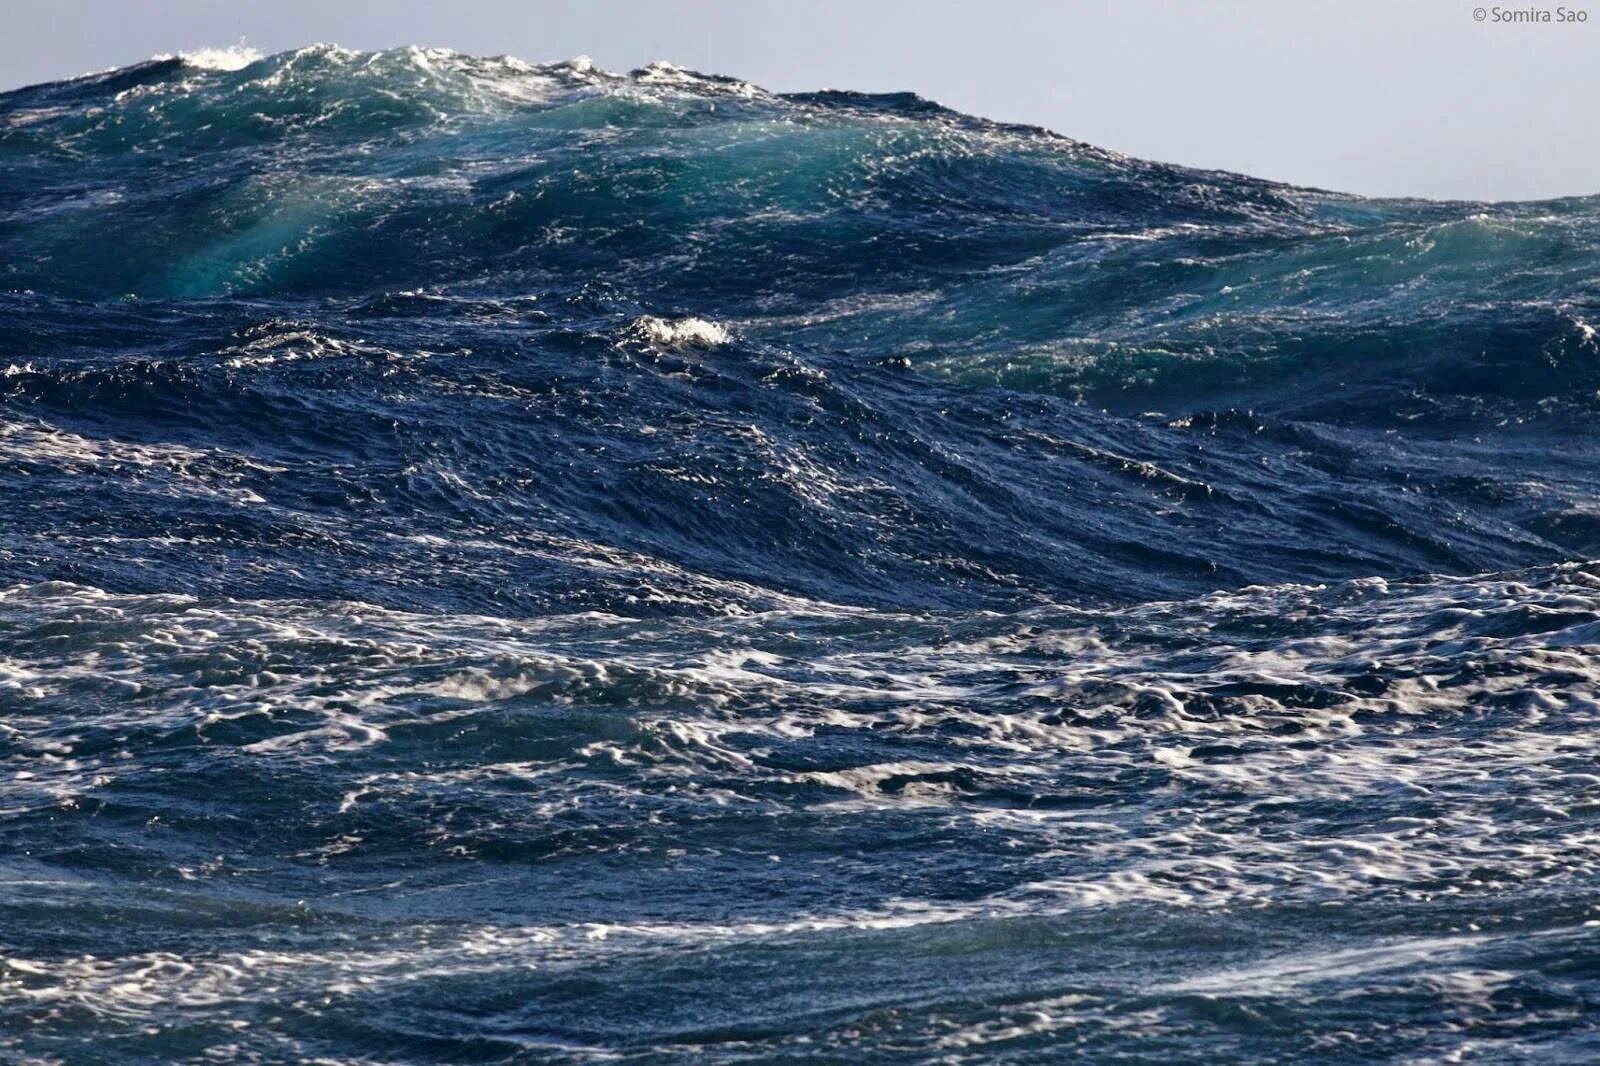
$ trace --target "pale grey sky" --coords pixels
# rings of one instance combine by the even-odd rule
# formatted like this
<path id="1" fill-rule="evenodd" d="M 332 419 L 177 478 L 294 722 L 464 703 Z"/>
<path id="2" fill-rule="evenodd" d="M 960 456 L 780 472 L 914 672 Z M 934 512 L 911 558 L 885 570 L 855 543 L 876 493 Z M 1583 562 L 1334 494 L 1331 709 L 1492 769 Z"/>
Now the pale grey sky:
<path id="1" fill-rule="evenodd" d="M 1070 136 L 1140 156 L 1361 193 L 1485 199 L 1525 199 L 1600 192 L 1600 96 L 1594 74 L 1600 39 L 1600 0 L 1567 0 L 1565 9 L 1589 14 L 1583 24 L 1475 22 L 1473 9 L 1489 0 L 1189 0 L 1062 0 L 1056 3 L 923 0 L 458 0 L 422 3 L 339 0 L 146 0 L 0 0 L 0 88 L 132 63 L 155 54 L 238 42 L 268 53 L 322 40 L 365 49 L 417 43 L 547 62 L 586 53 L 607 69 L 629 69 L 656 59 L 748 79 L 772 89 L 912 90 L 961 110 L 997 119 L 1045 125 Z"/>

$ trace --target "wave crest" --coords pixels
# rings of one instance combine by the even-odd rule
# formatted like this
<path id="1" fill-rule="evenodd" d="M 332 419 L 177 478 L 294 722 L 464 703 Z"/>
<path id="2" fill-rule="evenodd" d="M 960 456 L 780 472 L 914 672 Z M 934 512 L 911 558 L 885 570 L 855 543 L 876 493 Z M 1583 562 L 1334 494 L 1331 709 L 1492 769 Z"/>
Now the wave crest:
<path id="1" fill-rule="evenodd" d="M 263 58 L 263 54 L 257 50 L 241 43 L 220 48 L 208 47 L 180 53 L 178 57 L 187 65 L 198 69 L 229 72 L 236 71 L 259 61 Z M 158 55 L 157 59 L 170 58 Z"/>

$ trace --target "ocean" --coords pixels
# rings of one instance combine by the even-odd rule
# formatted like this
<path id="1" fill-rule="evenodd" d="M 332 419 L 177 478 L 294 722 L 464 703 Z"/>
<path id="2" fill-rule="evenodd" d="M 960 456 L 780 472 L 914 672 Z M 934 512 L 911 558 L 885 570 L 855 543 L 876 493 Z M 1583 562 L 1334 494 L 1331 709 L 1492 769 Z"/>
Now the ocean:
<path id="1" fill-rule="evenodd" d="M 1600 1059 L 1600 752 L 1600 197 L 1498 204 L 1369 199 L 1129 158 L 1048 132 L 960 115 L 913 94 L 783 93 L 663 64 L 628 73 L 410 48 L 368 54 L 320 45 L 271 56 L 204 52 L 0 94 L 0 1058 L 20 1062 L 1574 1062 Z"/>

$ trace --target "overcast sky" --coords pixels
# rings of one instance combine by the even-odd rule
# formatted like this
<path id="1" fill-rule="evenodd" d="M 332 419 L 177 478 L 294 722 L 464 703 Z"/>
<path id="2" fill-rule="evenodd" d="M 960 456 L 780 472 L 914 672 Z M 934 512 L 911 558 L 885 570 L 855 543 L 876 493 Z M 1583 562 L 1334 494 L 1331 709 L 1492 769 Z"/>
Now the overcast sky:
<path id="1" fill-rule="evenodd" d="M 913 90 L 955 108 L 997 119 L 1030 123 L 1139 156 L 1361 193 L 1520 200 L 1600 192 L 1600 97 L 1595 73 L 1600 42 L 1600 1 L 1568 0 L 1568 10 L 1589 10 L 1585 24 L 1475 22 L 1474 6 L 1490 0 L 1268 0 L 956 2 L 941 0 L 652 0 L 465 0 L 375 3 L 346 0 L 160 1 L 0 0 L 0 87 L 8 88 L 134 62 L 154 55 L 240 41 L 267 53 L 323 40 L 363 49 L 418 43 L 547 62 L 586 53 L 604 68 L 629 69 L 656 59 L 751 80 L 772 89 Z"/>

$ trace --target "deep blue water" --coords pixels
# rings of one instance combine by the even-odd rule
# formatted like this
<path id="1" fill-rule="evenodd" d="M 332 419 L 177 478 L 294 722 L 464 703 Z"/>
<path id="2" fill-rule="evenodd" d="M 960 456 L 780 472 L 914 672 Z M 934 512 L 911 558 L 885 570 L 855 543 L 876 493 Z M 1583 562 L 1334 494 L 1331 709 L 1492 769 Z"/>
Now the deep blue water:
<path id="1" fill-rule="evenodd" d="M 627 75 L 412 49 L 366 55 L 318 46 L 242 65 L 172 59 L 0 95 L 0 1057 L 22 1061 L 1060 1061 L 1591 1061 L 1600 1056 L 1600 668 L 1600 222 L 1600 198 L 1499 205 L 1365 199 L 1132 160 L 1057 136 L 958 115 L 910 94 L 771 93 L 661 65 Z"/>

